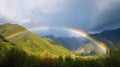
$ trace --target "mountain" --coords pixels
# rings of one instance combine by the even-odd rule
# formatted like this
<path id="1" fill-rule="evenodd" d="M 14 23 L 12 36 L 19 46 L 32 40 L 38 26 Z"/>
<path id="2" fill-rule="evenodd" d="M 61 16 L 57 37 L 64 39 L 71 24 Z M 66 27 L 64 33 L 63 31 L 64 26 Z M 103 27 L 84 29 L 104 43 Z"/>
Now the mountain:
<path id="1" fill-rule="evenodd" d="M 79 37 L 56 37 L 52 35 L 46 35 L 48 36 L 43 36 L 43 38 L 52 42 L 53 43 L 59 44 L 69 49 L 74 51 L 75 50 L 79 48 L 77 47 L 79 47 L 88 42 L 89 41 L 85 40 L 83 42 L 83 38 Z"/>
<path id="2" fill-rule="evenodd" d="M 23 27 L 19 25 L 15 24 L 11 24 L 7 23 L 8 24 L 4 24 L 0 25 L 0 35 L 6 39 L 8 41 L 15 44 L 15 46 L 16 46 L 23 49 L 24 51 L 31 55 L 40 56 L 44 56 L 42 55 L 48 54 L 55 57 L 58 56 L 62 56 L 73 55 L 73 53 L 69 50 L 65 48 L 60 45 L 58 45 L 51 43 L 48 41 L 33 33 L 29 31 Z"/>
<path id="3" fill-rule="evenodd" d="M 106 45 L 111 46 L 109 45 L 114 46 L 120 41 L 120 28 L 112 30 L 106 30 L 100 33 L 94 34 L 89 35 L 103 42 L 106 43 L 106 42 L 104 42 L 106 39 L 107 42 L 107 43 L 110 43 Z"/>
<path id="4" fill-rule="evenodd" d="M 95 44 L 88 40 L 84 38 L 80 37 L 56 37 L 52 35 L 46 35 L 48 36 L 43 36 L 43 38 L 51 42 L 52 43 L 56 43 L 61 45 L 71 50 L 76 54 L 82 56 L 99 56 L 103 55 L 103 51 L 100 50 Z"/>

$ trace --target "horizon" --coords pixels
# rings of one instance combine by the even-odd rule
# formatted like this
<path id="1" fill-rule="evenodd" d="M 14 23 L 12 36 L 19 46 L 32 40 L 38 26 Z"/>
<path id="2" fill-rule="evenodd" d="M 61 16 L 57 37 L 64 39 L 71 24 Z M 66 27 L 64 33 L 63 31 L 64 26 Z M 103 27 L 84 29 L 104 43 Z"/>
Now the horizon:
<path id="1" fill-rule="evenodd" d="M 55 37 L 71 37 L 69 38 L 74 37 L 78 37 L 85 38 L 79 34 L 76 33 L 68 30 L 67 29 L 70 29 L 66 27 L 56 27 L 58 26 L 54 27 L 44 26 L 39 26 L 37 30 L 37 25 L 36 27 L 28 28 L 27 28 L 23 26 L 25 28 L 29 31 L 30 31 L 37 34 L 38 35 L 42 37 L 52 35 Z M 83 30 L 75 29 L 77 30 L 82 31 L 90 36 L 93 35 L 102 33 L 106 31 L 112 31 L 120 29 L 120 27 L 113 29 L 102 30 L 104 31 L 98 32 L 93 32 L 95 33 L 90 32 L 86 32 Z M 0 25 L 7 24 L 17 24 L 15 23 L 0 23 Z M 66 32 L 64 29 L 62 28 L 66 28 L 66 30 Z M 72 28 L 74 29 L 76 28 Z M 19 24 L 18 23 L 18 25 L 19 25 Z M 22 26 L 22 25 L 21 24 L 21 26 Z M 43 28 L 42 29 L 42 27 L 43 27 Z M 48 28 L 45 28 L 46 27 Z M 40 29 L 39 30 L 39 28 L 40 28 Z M 68 31 L 69 31 L 69 32 L 68 33 Z"/>

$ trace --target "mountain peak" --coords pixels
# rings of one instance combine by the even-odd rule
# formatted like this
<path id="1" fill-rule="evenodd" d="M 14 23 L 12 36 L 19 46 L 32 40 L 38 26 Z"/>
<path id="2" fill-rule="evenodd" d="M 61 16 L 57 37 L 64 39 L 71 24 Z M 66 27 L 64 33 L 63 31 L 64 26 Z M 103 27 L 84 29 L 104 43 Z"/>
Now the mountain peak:
<path id="1" fill-rule="evenodd" d="M 6 24 L 1 24 L 0 26 L 10 26 L 19 25 L 17 24 L 5 23 Z"/>
<path id="2" fill-rule="evenodd" d="M 26 31 L 28 30 L 23 27 L 17 24 L 13 24 L 7 23 L 5 24 L 1 24 L 0 27 L 0 35 L 5 36 L 13 34 L 17 32 Z"/>
<path id="3" fill-rule="evenodd" d="M 42 37 L 45 38 L 55 38 L 55 36 L 51 34 L 50 35 L 44 36 Z"/>

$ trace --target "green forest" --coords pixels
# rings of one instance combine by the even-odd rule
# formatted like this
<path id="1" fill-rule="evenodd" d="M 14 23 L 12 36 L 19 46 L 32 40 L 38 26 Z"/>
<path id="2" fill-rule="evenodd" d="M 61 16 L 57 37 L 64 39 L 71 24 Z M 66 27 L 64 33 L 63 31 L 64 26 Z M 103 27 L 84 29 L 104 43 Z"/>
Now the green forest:
<path id="1" fill-rule="evenodd" d="M 0 67 L 120 67 L 120 49 L 116 48 L 110 50 L 104 57 L 92 58 L 81 58 L 83 57 L 72 58 L 69 56 L 63 58 L 62 56 L 56 58 L 52 58 L 49 54 L 45 53 L 47 54 L 44 54 L 44 57 L 39 57 L 31 55 L 29 55 L 24 51 L 21 49 L 14 47 L 10 48 L 12 49 L 7 50 L 5 49 L 7 48 L 2 46 L 2 49 L 0 44 L 0 46 Z"/>

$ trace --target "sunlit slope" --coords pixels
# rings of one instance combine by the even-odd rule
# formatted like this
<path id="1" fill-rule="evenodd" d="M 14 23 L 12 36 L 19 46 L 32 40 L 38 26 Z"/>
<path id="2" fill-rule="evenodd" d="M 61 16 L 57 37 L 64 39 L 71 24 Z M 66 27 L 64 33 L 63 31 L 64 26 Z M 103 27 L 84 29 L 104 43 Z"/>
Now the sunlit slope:
<path id="1" fill-rule="evenodd" d="M 98 48 L 95 44 L 89 43 L 85 43 L 87 44 L 83 45 L 75 51 L 76 53 L 81 55 L 84 56 L 102 56 L 103 54 L 99 48 L 99 46 Z"/>
<path id="2" fill-rule="evenodd" d="M 11 42 L 15 44 L 17 46 L 21 48 L 27 52 L 29 54 L 40 56 L 45 55 L 43 54 L 48 54 L 54 56 L 65 56 L 70 55 L 73 53 L 71 52 L 65 48 L 59 45 L 52 44 L 49 42 L 43 39 L 37 35 L 27 30 L 23 27 L 16 24 L 2 24 L 4 25 L 0 25 L 0 34 L 5 37 Z M 20 32 L 25 32 L 23 33 Z"/>

